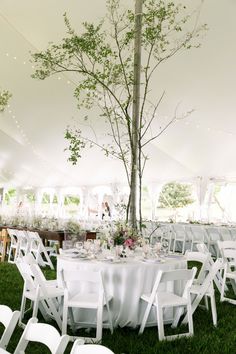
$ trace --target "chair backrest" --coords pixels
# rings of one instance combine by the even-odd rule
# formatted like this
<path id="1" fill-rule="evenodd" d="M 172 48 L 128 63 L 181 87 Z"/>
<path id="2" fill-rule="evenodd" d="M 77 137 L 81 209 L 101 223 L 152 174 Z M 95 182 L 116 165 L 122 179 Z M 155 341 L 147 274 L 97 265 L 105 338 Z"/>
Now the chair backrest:
<path id="1" fill-rule="evenodd" d="M 9 235 L 11 240 L 11 244 L 12 246 L 16 246 L 18 241 L 17 235 L 17 231 L 13 229 L 9 229 L 9 228 L 7 229 L 8 235 Z"/>
<path id="2" fill-rule="evenodd" d="M 182 290 L 182 294 L 178 295 L 181 296 L 185 298 L 187 298 L 189 291 L 195 277 L 197 270 L 196 266 L 191 269 L 181 269 L 166 271 L 159 270 L 157 274 L 157 275 L 151 295 L 150 299 L 150 303 L 153 303 L 155 297 L 159 290 L 163 291 L 159 289 L 161 283 L 166 283 L 170 281 L 172 282 L 177 281 L 184 281 L 185 285 Z M 175 287 L 174 285 L 173 290 L 174 292 Z"/>
<path id="3" fill-rule="evenodd" d="M 4 305 L 0 305 L 0 323 L 2 323 L 5 328 L 2 335 L 0 339 L 0 348 L 1 348 L 5 349 L 8 344 L 12 334 L 15 328 L 18 321 L 20 315 L 20 311 L 15 311 L 13 312 L 8 306 Z"/>
<path id="4" fill-rule="evenodd" d="M 65 283 L 70 282 L 85 282 L 97 284 L 101 284 L 102 282 L 102 275 L 101 271 L 93 271 L 85 270 L 81 271 L 73 270 L 62 270 L 63 279 Z"/>
<path id="5" fill-rule="evenodd" d="M 201 263 L 201 268 L 196 278 L 197 283 L 201 284 L 204 280 L 206 276 L 209 271 L 210 267 L 210 253 L 196 252 L 186 251 L 185 256 L 187 257 L 187 261 L 190 262 L 196 262 Z"/>
<path id="6" fill-rule="evenodd" d="M 222 228 L 219 228 L 220 235 L 222 240 L 224 241 L 228 241 L 232 240 L 232 237 L 230 232 L 228 228 L 224 227 L 220 227 Z"/>
<path id="7" fill-rule="evenodd" d="M 102 272 L 100 271 L 92 271 L 81 269 L 83 270 L 62 270 L 61 273 L 62 280 L 63 286 L 65 290 L 65 297 L 67 292 L 69 295 L 72 283 L 74 289 L 75 285 L 78 292 L 94 293 L 98 293 L 99 295 L 99 301 L 103 302 L 104 294 L 106 297 L 103 281 Z"/>
<path id="8" fill-rule="evenodd" d="M 41 243 L 41 239 L 38 233 L 36 232 L 27 230 L 27 234 L 31 241 L 32 242 L 34 242 Z"/>
<path id="9" fill-rule="evenodd" d="M 23 257 L 22 258 L 22 262 L 25 262 L 28 266 L 29 264 L 32 274 L 40 280 L 40 283 L 46 281 L 46 279 L 42 271 L 33 255 L 30 253 L 29 253 Z M 35 274 L 36 272 L 37 274 L 37 275 Z M 35 267 L 32 267 L 33 266 Z"/>
<path id="10" fill-rule="evenodd" d="M 236 240 L 236 228 L 235 227 L 231 227 L 229 230 L 232 238 L 232 240 Z"/>
<path id="11" fill-rule="evenodd" d="M 59 332 L 51 325 L 43 323 L 37 323 L 38 319 L 36 318 L 31 318 L 28 322 L 16 348 L 14 354 L 18 354 L 25 351 L 29 341 L 39 342 L 47 346 L 52 354 L 63 354 L 67 345 L 69 341 L 69 336 L 67 335 L 60 336 Z"/>
<path id="12" fill-rule="evenodd" d="M 24 260 L 23 262 L 22 259 L 17 259 L 16 264 L 17 267 L 24 281 L 24 286 L 26 291 L 36 291 L 38 287 L 38 282 L 36 282 L 35 277 L 31 269 L 31 265 L 27 264 Z"/>
<path id="13" fill-rule="evenodd" d="M 208 234 L 210 241 L 216 241 L 221 239 L 220 237 L 220 233 L 218 228 L 216 227 L 206 227 L 206 230 Z"/>
<path id="14" fill-rule="evenodd" d="M 233 267 L 233 272 L 236 266 L 236 249 L 222 249 L 222 254 L 226 267 L 227 272 L 231 272 L 232 270 L 231 268 Z"/>
<path id="15" fill-rule="evenodd" d="M 198 243 L 197 242 L 196 247 L 199 252 L 205 253 L 209 253 L 209 251 L 206 245 L 207 244 L 202 243 Z"/>
<path id="16" fill-rule="evenodd" d="M 220 250 L 225 249 L 236 249 L 236 241 L 228 240 L 224 241 L 217 241 L 218 246 Z"/>
<path id="17" fill-rule="evenodd" d="M 172 229 L 177 237 L 179 238 L 183 238 L 183 240 L 186 236 L 186 234 L 185 227 L 183 225 L 177 224 L 172 224 Z"/>
<path id="18" fill-rule="evenodd" d="M 206 231 L 205 230 L 202 226 L 196 225 L 198 226 L 194 225 L 196 226 L 191 226 L 191 230 L 193 235 L 193 241 L 196 242 L 204 242 L 207 237 Z"/>
<path id="19" fill-rule="evenodd" d="M 79 339 L 75 341 L 71 351 L 70 354 L 114 354 L 111 350 L 106 347 L 101 345 L 91 344 L 84 344 L 86 345 L 81 344 L 81 340 Z"/>

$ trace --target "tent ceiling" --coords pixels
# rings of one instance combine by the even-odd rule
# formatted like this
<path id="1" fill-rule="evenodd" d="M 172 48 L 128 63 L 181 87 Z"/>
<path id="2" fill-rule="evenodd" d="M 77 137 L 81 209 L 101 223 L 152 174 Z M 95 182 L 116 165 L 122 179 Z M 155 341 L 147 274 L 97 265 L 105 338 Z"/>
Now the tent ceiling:
<path id="1" fill-rule="evenodd" d="M 0 0 L 0 85 L 13 93 L 9 109 L 0 115 L 0 185 L 33 186 L 60 186 L 126 182 L 120 162 L 105 157 L 96 149 L 86 151 L 78 166 L 71 166 L 67 161 L 67 155 L 64 151 L 65 146 L 64 133 L 67 125 L 73 123 L 73 118 L 80 117 L 73 94 L 73 85 L 67 83 L 68 77 L 64 75 L 50 78 L 44 81 L 33 80 L 30 76 L 33 71 L 29 53 L 45 49 L 49 41 L 58 41 L 66 34 L 62 15 L 66 11 L 75 29 L 79 29 L 82 21 L 95 21 L 105 14 L 105 0 L 70 0 L 31 1 L 27 0 Z M 148 148 L 149 158 L 145 176 L 147 181 L 192 178 L 200 176 L 236 178 L 236 160 L 233 153 L 236 151 L 235 88 L 236 68 L 235 63 L 236 43 L 235 39 L 236 27 L 235 17 L 236 9 L 236 2 L 232 0 L 217 1 L 205 0 L 200 20 L 208 24 L 209 30 L 200 49 L 187 52 L 173 58 L 159 69 L 152 92 L 154 98 L 164 90 L 166 94 L 159 111 L 162 116 L 171 117 L 177 106 L 179 114 L 186 110 L 195 109 L 194 113 L 186 120 L 177 123 Z M 133 0 L 122 2 L 133 5 Z M 199 2 L 195 0 L 190 3 L 195 5 Z"/>

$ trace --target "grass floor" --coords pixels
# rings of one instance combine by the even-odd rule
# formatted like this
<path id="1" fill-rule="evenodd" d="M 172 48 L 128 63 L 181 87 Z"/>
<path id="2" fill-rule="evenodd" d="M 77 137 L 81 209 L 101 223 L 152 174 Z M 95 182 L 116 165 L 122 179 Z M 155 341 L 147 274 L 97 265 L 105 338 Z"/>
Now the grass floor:
<path id="1" fill-rule="evenodd" d="M 188 353 L 226 353 L 236 353 L 236 306 L 226 303 L 220 303 L 217 295 L 218 328 L 214 328 L 212 324 L 211 313 L 198 308 L 194 315 L 194 336 L 188 339 L 184 338 L 170 342 L 158 342 L 157 327 L 146 328 L 142 336 L 138 336 L 138 329 L 120 328 L 115 329 L 114 334 L 110 334 L 109 330 L 104 330 L 102 344 L 110 348 L 116 354 L 155 354 L 163 353 L 167 354 L 172 353 L 181 354 Z M 0 304 L 5 304 L 9 306 L 14 310 L 19 309 L 20 305 L 23 283 L 22 279 L 15 265 L 6 263 L 0 263 Z M 33 343 L 27 348 L 27 353 L 36 354 L 45 354 L 49 353 L 47 348 L 38 344 Z M 11 352 L 13 352 L 22 333 L 22 329 L 17 327 L 12 337 L 7 349 Z M 51 279 L 55 278 L 55 272 L 50 270 L 44 270 L 47 279 Z M 69 343 L 65 353 L 70 353 L 72 343 Z M 172 331 L 168 326 L 166 329 L 167 333 Z M 2 332 L 2 328 L 0 328 L 0 333 Z"/>

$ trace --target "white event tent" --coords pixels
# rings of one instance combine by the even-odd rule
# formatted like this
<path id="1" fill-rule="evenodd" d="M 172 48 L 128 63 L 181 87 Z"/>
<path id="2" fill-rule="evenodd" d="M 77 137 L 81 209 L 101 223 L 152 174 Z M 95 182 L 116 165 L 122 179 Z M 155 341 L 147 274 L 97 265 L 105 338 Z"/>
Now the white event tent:
<path id="1" fill-rule="evenodd" d="M 66 145 L 64 135 L 67 125 L 73 125 L 75 120 L 81 115 L 76 106 L 76 101 L 73 95 L 74 86 L 66 75 L 55 76 L 40 82 L 30 77 L 34 70 L 30 61 L 30 53 L 46 49 L 49 42 L 58 42 L 65 36 L 65 27 L 62 14 L 67 13 L 73 27 L 79 31 L 83 21 L 98 21 L 106 12 L 106 0 L 100 0 L 43 0 L 39 1 L 21 0 L 0 0 L 0 88 L 9 90 L 12 94 L 9 107 L 0 116 L 0 187 L 14 186 L 19 188 L 34 187 L 96 186 L 101 185 L 126 183 L 122 167 L 118 161 L 106 157 L 99 150 L 93 149 L 86 151 L 76 167 L 67 162 L 68 154 L 64 152 Z M 157 140 L 150 146 L 149 157 L 144 180 L 152 186 L 171 180 L 192 181 L 200 182 L 199 195 L 201 205 L 210 180 L 236 181 L 236 154 L 235 86 L 236 68 L 235 63 L 236 43 L 235 39 L 236 27 L 235 17 L 236 5 L 235 0 L 204 0 L 198 23 L 207 23 L 209 29 L 202 41 L 201 49 L 191 50 L 176 56 L 160 67 L 151 93 L 157 97 L 165 90 L 166 95 L 158 113 L 164 117 L 171 117 L 177 106 L 179 113 L 194 109 L 191 116 L 174 124 Z M 122 0 L 123 6 L 134 6 L 134 0 Z M 194 7 L 198 5 L 199 1 L 184 1 Z M 99 123 L 95 123 L 97 130 L 99 136 Z"/>

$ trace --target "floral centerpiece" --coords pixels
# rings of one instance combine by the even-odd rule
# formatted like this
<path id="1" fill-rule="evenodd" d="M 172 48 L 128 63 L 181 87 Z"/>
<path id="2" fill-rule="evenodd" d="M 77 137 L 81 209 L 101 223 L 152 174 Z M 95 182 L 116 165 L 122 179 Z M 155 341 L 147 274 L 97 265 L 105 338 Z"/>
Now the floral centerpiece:
<path id="1" fill-rule="evenodd" d="M 137 230 L 134 230 L 130 225 L 123 223 L 119 222 L 115 222 L 117 223 L 114 223 L 114 227 L 110 231 L 110 235 L 111 239 L 114 243 L 114 245 L 123 245 L 124 247 L 128 247 L 129 249 L 133 249 L 137 246 L 141 245 L 142 241 L 142 239 Z"/>
<path id="2" fill-rule="evenodd" d="M 73 243 L 77 241 L 83 241 L 85 238 L 85 234 L 81 229 L 81 225 L 75 220 L 71 220 L 73 219 L 69 220 L 64 224 L 65 236 L 65 240 L 69 240 L 73 242 Z"/>

